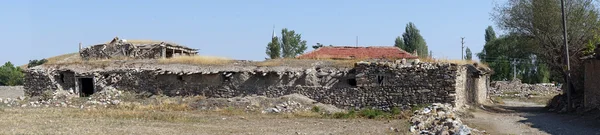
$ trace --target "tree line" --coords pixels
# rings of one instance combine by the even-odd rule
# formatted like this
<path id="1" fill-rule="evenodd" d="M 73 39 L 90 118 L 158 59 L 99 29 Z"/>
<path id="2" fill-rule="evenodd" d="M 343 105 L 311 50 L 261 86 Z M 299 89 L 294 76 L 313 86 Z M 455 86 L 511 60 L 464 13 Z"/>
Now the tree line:
<path id="1" fill-rule="evenodd" d="M 301 34 L 297 33 L 293 30 L 289 30 L 286 28 L 281 29 L 281 35 L 280 37 L 273 35 L 271 41 L 267 44 L 266 49 L 266 54 L 270 59 L 287 58 L 293 58 L 303 53 L 307 48 L 306 41 L 301 39 Z M 405 32 L 400 36 L 395 39 L 394 46 L 398 47 L 410 53 L 416 52 L 420 58 L 425 58 L 432 56 L 432 51 L 428 49 L 428 47 L 425 40 L 422 36 L 417 28 L 414 23 L 410 22 L 405 26 Z M 320 43 L 315 43 L 317 44 L 312 46 L 313 49 L 317 49 L 326 46 Z M 330 44 L 329 46 L 334 46 Z"/>
<path id="2" fill-rule="evenodd" d="M 0 86 L 8 86 L 23 85 L 23 77 L 24 79 L 23 69 L 13 64 L 9 61 L 0 67 Z M 42 59 L 40 60 L 30 60 L 28 64 L 27 63 L 27 68 L 34 67 L 46 63 L 47 61 L 46 59 Z"/>
<path id="3" fill-rule="evenodd" d="M 515 76 L 508 70 L 516 70 L 517 76 L 516 77 L 532 83 L 554 81 L 563 83 L 567 78 L 565 48 L 563 42 L 563 38 L 561 4 L 561 0 L 510 0 L 495 7 L 492 13 L 492 18 L 498 28 L 499 28 L 507 33 L 497 37 L 491 26 L 485 30 L 485 34 L 486 42 L 482 51 L 476 55 L 481 59 L 481 61 L 488 64 L 495 72 L 491 79 L 498 80 L 504 80 Z M 600 29 L 599 13 L 596 1 L 592 0 L 569 0 L 564 3 L 566 19 L 568 48 L 571 68 L 570 75 L 571 84 L 565 85 L 573 88 L 575 94 L 579 92 L 583 89 L 583 80 L 584 74 L 583 61 L 579 58 L 592 54 L 595 47 L 599 42 L 598 34 Z M 510 66 L 515 63 L 518 63 L 515 69 Z"/>

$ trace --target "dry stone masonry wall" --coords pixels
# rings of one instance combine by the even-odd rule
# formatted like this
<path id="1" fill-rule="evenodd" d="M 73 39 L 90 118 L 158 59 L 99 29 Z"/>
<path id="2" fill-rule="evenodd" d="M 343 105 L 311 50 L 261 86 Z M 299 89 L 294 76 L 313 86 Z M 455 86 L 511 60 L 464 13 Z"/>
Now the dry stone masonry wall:
<path id="1" fill-rule="evenodd" d="M 443 103 L 449 103 L 459 106 L 471 101 L 457 98 L 465 98 L 467 84 L 463 78 L 468 78 L 467 66 L 452 64 L 433 64 L 429 63 L 409 64 L 381 63 L 358 63 L 355 68 L 337 68 L 316 66 L 308 68 L 288 67 L 223 67 L 197 66 L 186 65 L 178 68 L 164 68 L 159 65 L 150 67 L 122 66 L 100 69 L 91 68 L 75 65 L 58 67 L 42 66 L 32 68 L 27 71 L 25 82 L 26 95 L 34 96 L 39 95 L 45 90 L 53 90 L 60 89 L 72 91 L 76 93 L 83 93 L 92 89 L 94 93 L 108 86 L 127 91 L 144 92 L 173 96 L 178 95 L 202 95 L 215 98 L 227 98 L 251 95 L 257 95 L 269 97 L 276 97 L 293 94 L 300 94 L 322 103 L 335 105 L 344 108 L 368 108 L 389 109 L 393 107 L 404 107 L 416 104 Z M 86 78 L 94 81 L 90 84 L 85 82 Z"/>

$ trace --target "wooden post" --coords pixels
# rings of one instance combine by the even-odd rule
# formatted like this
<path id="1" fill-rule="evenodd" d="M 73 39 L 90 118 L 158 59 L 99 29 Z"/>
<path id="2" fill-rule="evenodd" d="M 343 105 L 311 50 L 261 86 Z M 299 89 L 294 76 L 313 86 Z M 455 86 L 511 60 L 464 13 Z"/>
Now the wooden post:
<path id="1" fill-rule="evenodd" d="M 79 52 L 81 52 L 82 48 L 82 43 L 80 41 L 79 46 Z"/>

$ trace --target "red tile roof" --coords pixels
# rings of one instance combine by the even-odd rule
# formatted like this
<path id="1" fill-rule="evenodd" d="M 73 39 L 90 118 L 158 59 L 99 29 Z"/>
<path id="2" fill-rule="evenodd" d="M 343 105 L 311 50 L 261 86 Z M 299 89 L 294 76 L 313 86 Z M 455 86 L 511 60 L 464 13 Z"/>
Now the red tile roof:
<path id="1" fill-rule="evenodd" d="M 296 57 L 302 59 L 357 59 L 355 58 L 362 59 L 377 58 L 396 59 L 400 59 L 404 58 L 409 59 L 414 59 L 419 58 L 397 47 L 391 46 L 380 46 L 362 47 L 340 46 L 325 46 L 304 54 Z"/>

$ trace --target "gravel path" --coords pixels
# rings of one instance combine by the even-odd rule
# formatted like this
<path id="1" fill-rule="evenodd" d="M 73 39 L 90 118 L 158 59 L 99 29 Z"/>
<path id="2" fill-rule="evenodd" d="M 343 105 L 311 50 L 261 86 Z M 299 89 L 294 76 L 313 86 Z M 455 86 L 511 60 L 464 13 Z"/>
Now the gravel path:
<path id="1" fill-rule="evenodd" d="M 24 94 L 24 91 L 23 86 L 0 86 L 0 98 L 14 98 L 25 95 Z"/>
<path id="2" fill-rule="evenodd" d="M 544 111 L 544 105 L 518 101 L 504 101 L 504 105 L 486 106 L 484 110 L 480 110 L 473 112 L 474 118 L 465 119 L 465 122 L 472 126 L 481 130 L 485 130 L 491 134 L 504 134 L 527 135 L 596 135 L 600 135 L 600 120 L 597 115 L 590 115 L 584 116 L 573 114 L 558 114 L 551 112 Z"/>

